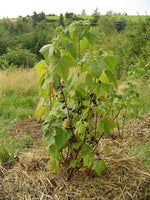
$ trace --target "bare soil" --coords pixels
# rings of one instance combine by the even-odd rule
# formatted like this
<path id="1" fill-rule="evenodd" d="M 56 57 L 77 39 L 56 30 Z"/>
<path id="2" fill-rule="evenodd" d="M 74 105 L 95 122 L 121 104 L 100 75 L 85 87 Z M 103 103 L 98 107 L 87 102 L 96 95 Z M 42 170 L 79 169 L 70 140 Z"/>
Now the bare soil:
<path id="1" fill-rule="evenodd" d="M 150 200 L 150 174 L 140 161 L 138 157 L 133 155 L 131 151 L 131 146 L 144 144 L 150 140 L 150 114 L 143 117 L 143 120 L 135 119 L 130 121 L 126 127 L 127 136 L 122 139 L 118 138 L 114 140 L 110 138 L 102 139 L 99 143 L 97 151 L 99 152 L 100 158 L 104 160 L 108 168 L 102 173 L 101 177 L 94 176 L 90 178 L 84 169 L 78 173 L 74 174 L 71 180 L 67 180 L 66 175 L 66 169 L 62 167 L 59 173 L 51 173 L 49 170 L 49 157 L 47 151 L 42 148 L 42 141 L 41 122 L 37 122 L 34 117 L 21 119 L 9 130 L 11 135 L 16 139 L 20 138 L 25 134 L 30 135 L 33 139 L 33 144 L 28 151 L 23 152 L 10 170 L 0 166 L 0 199 L 3 200 L 7 199 L 14 200 L 59 200 L 87 200 L 91 199 L 96 200 Z M 111 152 L 103 151 L 107 145 L 111 148 Z"/>

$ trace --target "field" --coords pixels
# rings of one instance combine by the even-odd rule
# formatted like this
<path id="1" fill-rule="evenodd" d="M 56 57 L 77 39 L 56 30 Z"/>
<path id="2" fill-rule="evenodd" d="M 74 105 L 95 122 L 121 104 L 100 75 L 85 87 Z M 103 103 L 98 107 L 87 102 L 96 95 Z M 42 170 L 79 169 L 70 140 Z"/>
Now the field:
<path id="1" fill-rule="evenodd" d="M 117 18 L 118 20 L 120 19 L 124 19 L 125 21 L 129 21 L 136 22 L 140 19 L 144 20 L 145 19 L 148 17 L 149 18 L 150 16 L 144 15 L 134 15 L 136 16 L 130 15 L 123 15 L 125 16 L 119 15 L 121 16 L 117 15 L 118 16 L 112 15 L 113 16 Z M 84 20 L 88 19 L 86 20 L 90 20 L 94 17 L 91 15 L 77 15 L 78 17 L 84 19 Z M 49 20 L 59 20 L 59 16 L 47 16 L 45 17 Z M 103 17 L 104 16 L 105 18 L 105 15 L 101 15 L 100 16 L 102 19 Z"/>
<path id="2" fill-rule="evenodd" d="M 143 116 L 143 119 L 136 119 L 130 120 L 126 127 L 126 131 L 127 135 L 123 139 L 117 138 L 113 140 L 110 138 L 101 139 L 98 148 L 102 159 L 104 159 L 107 165 L 107 169 L 102 173 L 101 177 L 97 177 L 94 173 L 91 178 L 86 171 L 82 170 L 78 173 L 74 174 L 72 179 L 70 181 L 66 179 L 66 169 L 62 167 L 60 173 L 51 173 L 49 170 L 49 157 L 46 150 L 43 149 L 42 143 L 41 122 L 37 122 L 34 116 L 34 110 L 38 101 L 38 87 L 36 74 L 34 70 L 25 70 L 8 70 L 0 72 L 0 78 L 1 84 L 0 93 L 1 97 L 0 104 L 0 160 L 2 164 L 0 167 L 0 199 L 28 199 L 100 199 L 114 199 L 118 200 L 139 199 L 146 200 L 150 198 L 150 161 L 149 157 L 150 149 L 150 144 L 149 142 L 150 134 L 149 130 L 150 126 L 150 107 L 148 104 L 146 108 L 141 107 L 141 112 Z M 145 98 L 141 100 L 140 104 L 145 106 L 146 100 L 150 98 L 149 93 L 145 92 Z M 111 148 L 111 152 L 102 151 L 106 145 Z M 140 93 L 143 89 L 140 87 L 146 87 L 141 85 L 139 87 Z"/>

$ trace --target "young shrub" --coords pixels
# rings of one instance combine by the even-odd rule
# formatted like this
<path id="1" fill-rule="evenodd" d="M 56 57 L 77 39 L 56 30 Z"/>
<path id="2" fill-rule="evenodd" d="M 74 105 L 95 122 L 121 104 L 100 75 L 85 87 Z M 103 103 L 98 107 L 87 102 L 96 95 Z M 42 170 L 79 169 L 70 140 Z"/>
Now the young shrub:
<path id="1" fill-rule="evenodd" d="M 102 135 L 108 136 L 111 130 L 115 127 L 115 123 L 109 112 L 106 112 L 106 107 L 107 97 L 117 86 L 116 80 L 113 74 L 113 70 L 116 63 L 116 59 L 112 53 L 104 52 L 100 50 L 96 52 L 93 51 L 93 46 L 96 36 L 95 34 L 90 31 L 90 25 L 88 21 L 73 22 L 68 28 L 59 27 L 56 29 L 54 37 L 51 44 L 45 45 L 40 51 L 45 58 L 35 66 L 40 79 L 39 82 L 41 97 L 36 112 L 37 119 L 43 118 L 44 122 L 42 126 L 44 146 L 48 148 L 50 159 L 50 169 L 54 171 L 58 170 L 61 163 L 67 167 L 68 173 L 68 179 L 70 179 L 74 172 L 84 167 L 88 168 L 90 172 L 95 171 L 100 176 L 102 172 L 106 167 L 105 162 L 98 155 L 95 160 L 95 154 L 99 140 L 100 140 Z"/>

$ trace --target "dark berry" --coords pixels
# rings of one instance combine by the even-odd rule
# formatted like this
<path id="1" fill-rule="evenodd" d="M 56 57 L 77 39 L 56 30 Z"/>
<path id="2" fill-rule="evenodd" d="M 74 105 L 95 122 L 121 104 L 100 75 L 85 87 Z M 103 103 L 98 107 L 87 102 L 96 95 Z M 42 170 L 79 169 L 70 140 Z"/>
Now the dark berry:
<path id="1" fill-rule="evenodd" d="M 68 116 L 66 116 L 62 118 L 63 121 L 68 118 L 66 117 Z"/>
<path id="2" fill-rule="evenodd" d="M 79 108 L 84 109 L 84 106 L 83 105 Z"/>
<path id="3" fill-rule="evenodd" d="M 65 109 L 65 105 L 61 108 L 64 109 Z"/>
<path id="4" fill-rule="evenodd" d="M 94 136 L 92 136 L 91 139 L 91 141 L 94 141 Z"/>

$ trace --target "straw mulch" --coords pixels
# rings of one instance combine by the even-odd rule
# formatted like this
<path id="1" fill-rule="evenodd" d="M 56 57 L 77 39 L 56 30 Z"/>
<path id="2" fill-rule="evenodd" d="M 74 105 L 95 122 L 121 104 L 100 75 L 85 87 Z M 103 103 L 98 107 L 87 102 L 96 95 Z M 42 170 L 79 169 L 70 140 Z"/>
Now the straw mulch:
<path id="1" fill-rule="evenodd" d="M 66 169 L 62 167 L 60 173 L 51 173 L 48 166 L 49 158 L 47 151 L 43 150 L 41 145 L 34 147 L 28 152 L 23 152 L 20 157 L 20 158 L 11 169 L 6 169 L 1 166 L 0 169 L 0 199 L 5 200 L 5 199 L 16 200 L 44 200 L 48 199 L 53 200 L 87 200 L 91 199 L 96 200 L 150 200 L 150 174 L 140 162 L 138 158 L 131 153 L 131 146 L 145 143 L 149 141 L 150 137 L 150 115 L 146 115 L 143 120 L 132 120 L 126 128 L 129 134 L 127 138 L 114 140 L 107 138 L 100 141 L 97 151 L 100 153 L 100 158 L 106 161 L 107 169 L 103 171 L 101 177 L 97 177 L 94 173 L 91 178 L 84 169 L 73 175 L 72 179 L 68 181 L 66 177 Z M 28 127 L 28 132 L 35 137 L 37 134 L 37 138 L 41 141 L 41 132 L 35 129 L 36 134 L 34 132 L 32 124 L 37 124 L 33 118 L 31 119 L 26 119 L 26 122 L 20 121 L 16 126 L 19 127 L 19 124 L 23 124 Z M 11 130 L 14 136 L 16 137 L 21 134 L 21 129 L 25 130 L 26 129 L 20 126 L 19 132 L 15 131 L 15 126 Z M 103 150 L 108 145 L 111 149 L 110 153 Z M 29 131 L 29 125 L 30 123 L 32 131 Z"/>

